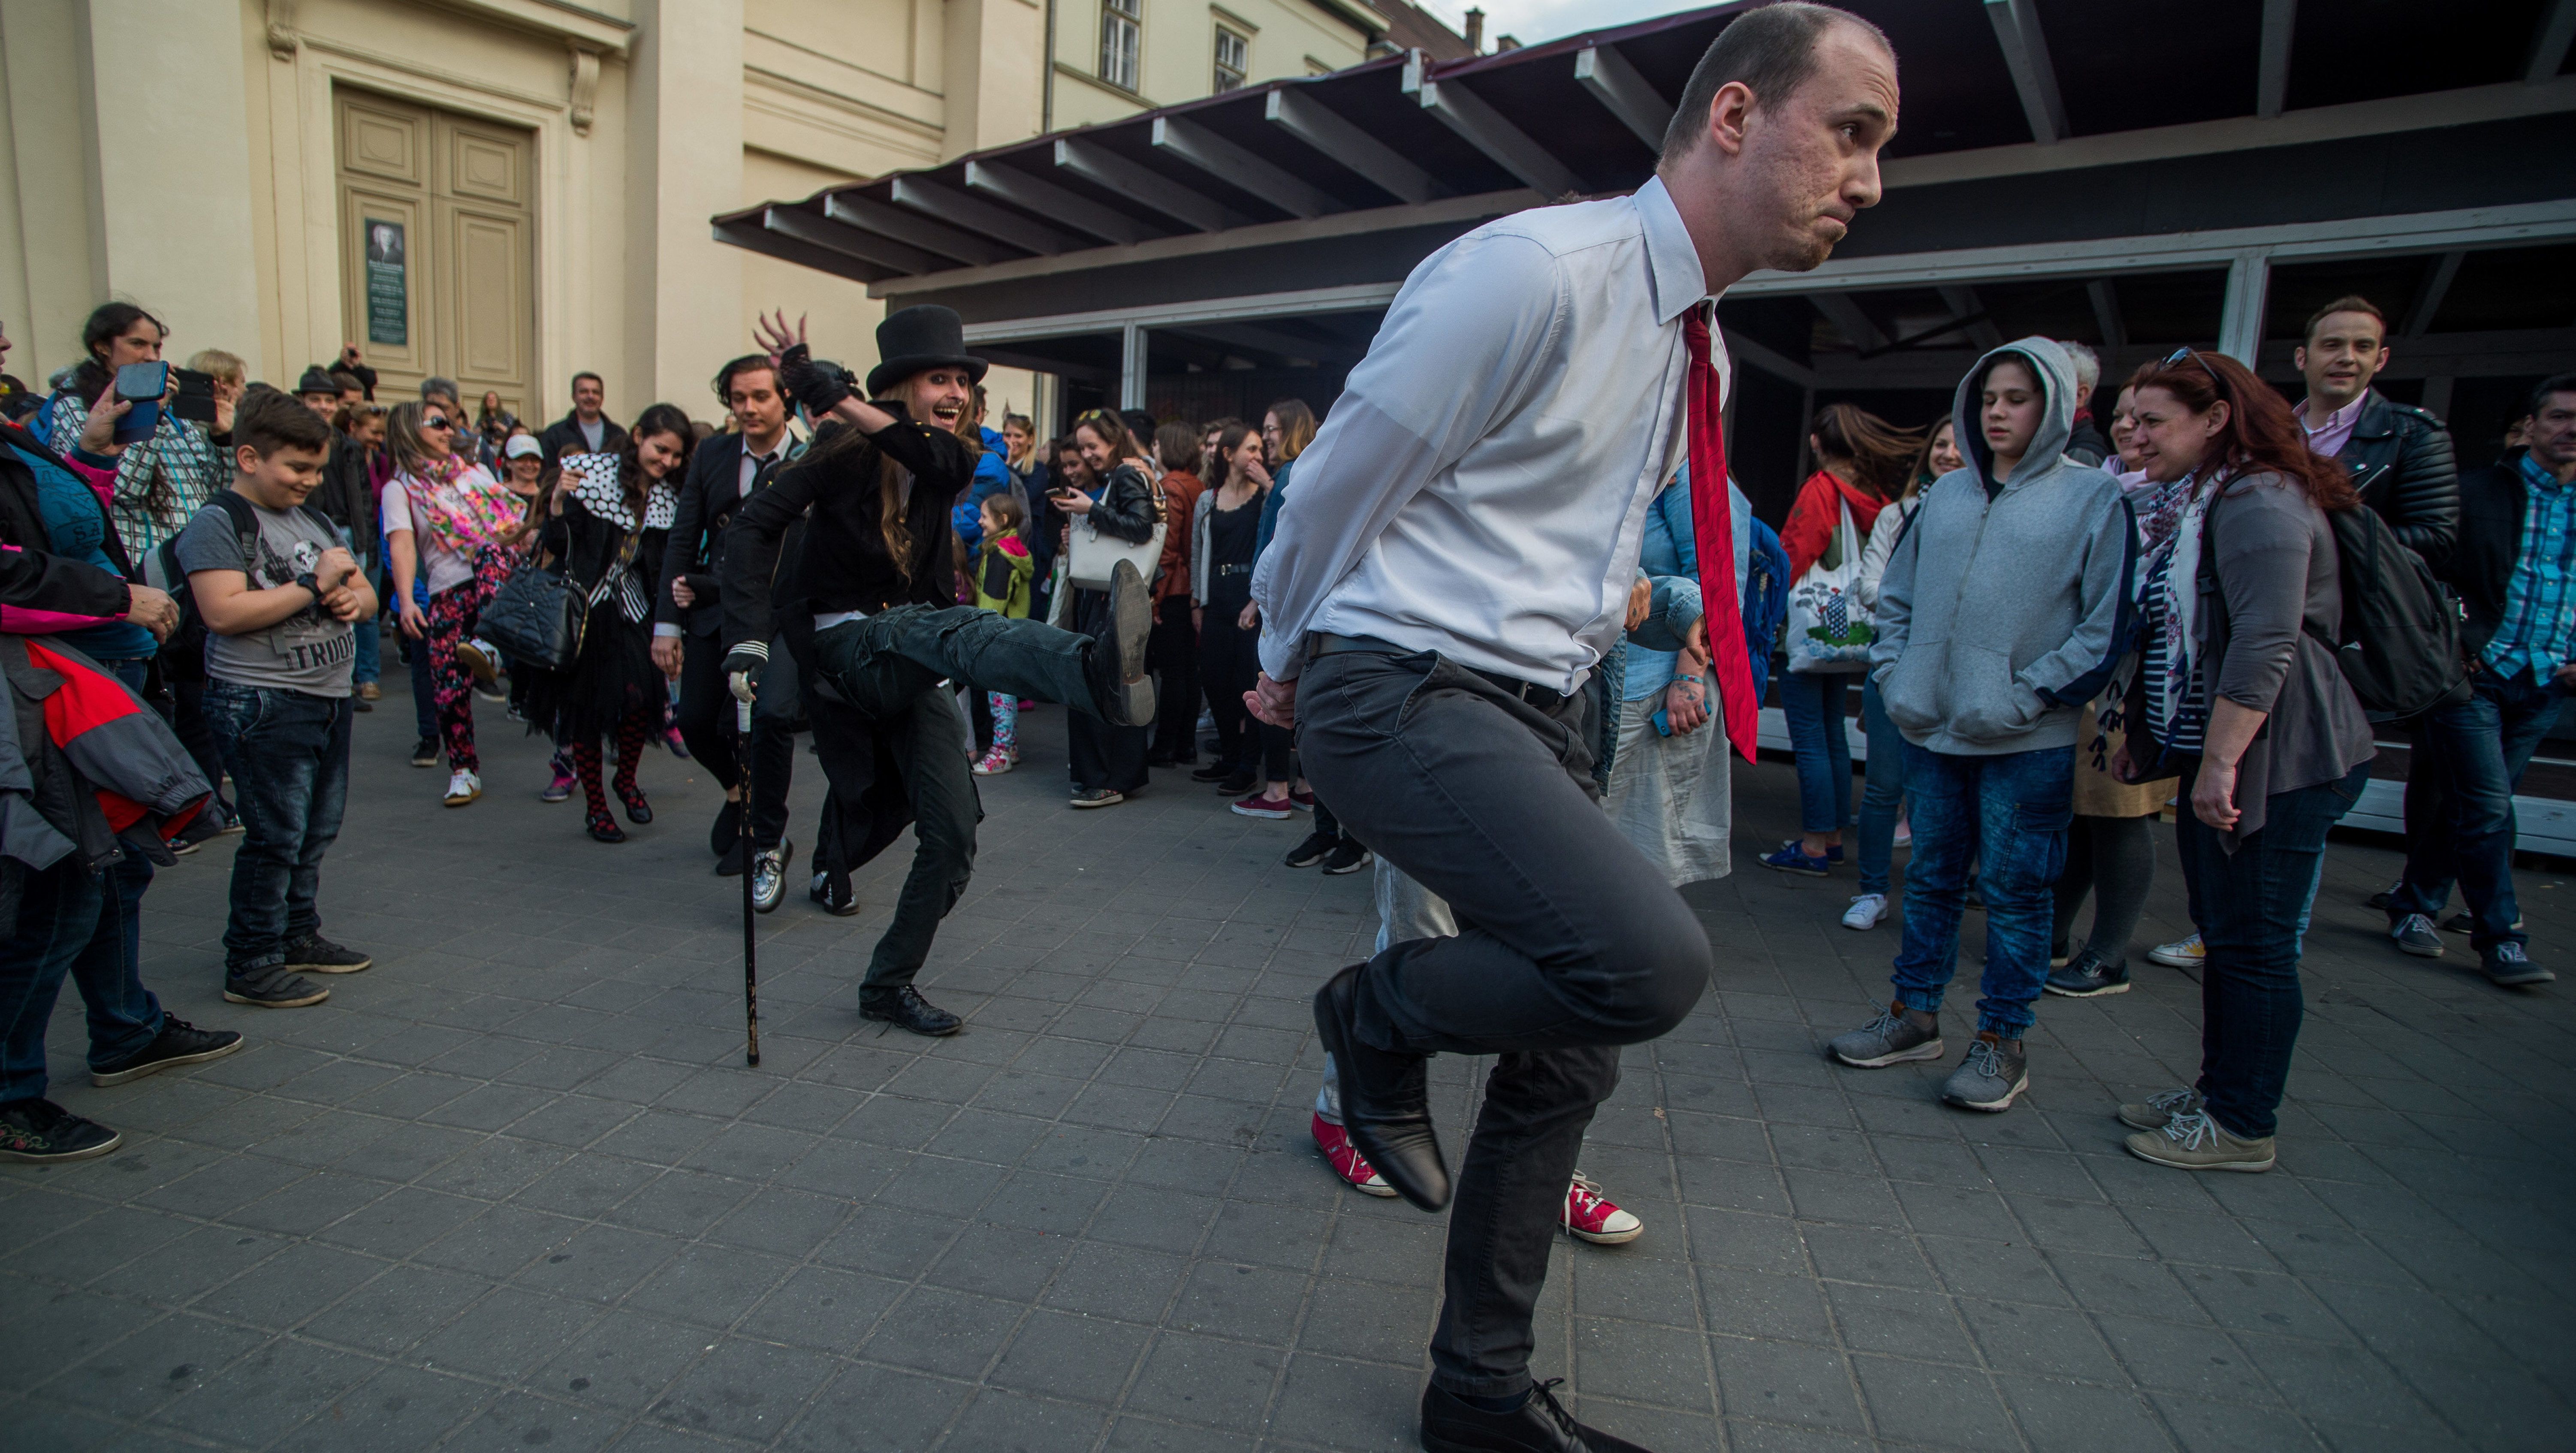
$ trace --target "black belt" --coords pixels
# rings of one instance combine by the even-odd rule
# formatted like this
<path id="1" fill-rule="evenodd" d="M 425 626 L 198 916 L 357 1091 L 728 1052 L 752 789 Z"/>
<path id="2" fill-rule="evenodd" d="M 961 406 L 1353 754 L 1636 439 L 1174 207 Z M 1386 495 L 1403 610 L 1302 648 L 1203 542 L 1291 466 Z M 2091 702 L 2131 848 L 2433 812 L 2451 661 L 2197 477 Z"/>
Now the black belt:
<path id="1" fill-rule="evenodd" d="M 1248 563 L 1243 564 L 1221 564 L 1214 567 L 1214 574 L 1219 578 L 1251 573 L 1254 567 Z"/>
<path id="2" fill-rule="evenodd" d="M 1307 655 L 1310 660 L 1321 656 L 1357 652 L 1410 656 L 1424 653 L 1375 638 L 1314 632 L 1307 637 Z M 1551 711 L 1566 700 L 1568 693 L 1496 673 L 1460 666 L 1506 695 L 1544 711 Z"/>

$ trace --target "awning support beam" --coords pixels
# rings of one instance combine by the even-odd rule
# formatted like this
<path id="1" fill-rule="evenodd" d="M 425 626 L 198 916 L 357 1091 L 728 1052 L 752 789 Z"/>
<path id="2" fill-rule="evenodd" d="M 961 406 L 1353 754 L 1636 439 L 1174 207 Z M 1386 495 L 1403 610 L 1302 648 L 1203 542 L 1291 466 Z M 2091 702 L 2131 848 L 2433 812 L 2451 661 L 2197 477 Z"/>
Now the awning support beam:
<path id="1" fill-rule="evenodd" d="M 2295 26 L 2296 0 L 2264 0 L 2258 50 L 2257 115 L 2264 118 L 2279 117 L 2285 108 L 2287 82 Z"/>
<path id="2" fill-rule="evenodd" d="M 2060 141 L 2069 134 L 2062 99 L 2033 0 L 1984 0 L 1985 10 L 2000 45 L 2035 141 L 2045 145 Z"/>
<path id="3" fill-rule="evenodd" d="M 2464 251 L 2454 250 L 2439 256 L 2401 323 L 2400 335 L 2409 338 L 2421 337 L 2429 331 L 2434 317 L 2456 278 L 2467 255 Z"/>
<path id="4" fill-rule="evenodd" d="M 908 245 L 786 208 L 770 207 L 763 214 L 764 229 L 806 243 L 904 273 L 919 272 L 939 265 L 939 259 Z"/>
<path id="5" fill-rule="evenodd" d="M 1254 192 L 1299 219 L 1310 219 L 1346 209 L 1337 199 L 1287 171 L 1195 123 L 1176 117 L 1159 117 L 1150 124 L 1151 146 L 1209 175 Z"/>
<path id="6" fill-rule="evenodd" d="M 2531 55 L 2525 69 L 2524 80 L 2530 84 L 2539 84 L 2555 78 L 2565 64 L 2571 45 L 2576 45 L 2576 0 L 2554 0 L 2536 31 Z"/>
<path id="7" fill-rule="evenodd" d="M 965 181 L 969 189 L 1060 220 L 1073 227 L 1110 242 L 1132 245 L 1154 235 L 1133 219 L 1054 184 L 1013 169 L 970 160 L 965 165 Z"/>
<path id="8" fill-rule="evenodd" d="M 1122 328 L 1122 359 L 1119 408 L 1124 409 L 1141 409 L 1145 406 L 1147 367 L 1147 330 L 1140 324 L 1129 322 Z"/>
<path id="9" fill-rule="evenodd" d="M 1286 88 L 1270 92 L 1265 100 L 1265 119 L 1400 200 L 1419 205 L 1446 194 L 1428 173 L 1312 98 Z"/>
<path id="10" fill-rule="evenodd" d="M 826 219 L 887 236 L 968 265 L 984 265 L 1017 257 L 1018 251 L 959 228 L 952 227 L 875 200 L 845 192 L 828 194 L 823 202 Z"/>
<path id="11" fill-rule="evenodd" d="M 2106 346 L 2114 348 L 2125 347 L 2129 342 L 2124 318 L 2119 305 L 2114 282 L 2108 279 L 2097 279 L 2086 283 L 2086 291 Z"/>
<path id="12" fill-rule="evenodd" d="M 2258 366 L 2269 283 L 2270 254 L 2260 249 L 2242 252 L 2231 262 L 2226 283 L 2217 351 L 2230 356 L 2251 369 Z"/>
<path id="13" fill-rule="evenodd" d="M 1217 232 L 1246 220 L 1205 195 L 1087 141 L 1058 138 L 1053 147 L 1055 165 L 1107 190 L 1185 223 L 1202 232 Z"/>
<path id="14" fill-rule="evenodd" d="M 1634 68 L 1621 52 L 1611 47 L 1594 46 L 1576 53 L 1574 78 L 1652 150 L 1660 152 L 1675 109 Z"/>
<path id="15" fill-rule="evenodd" d="M 891 195 L 894 202 L 960 228 L 970 230 L 1049 257 L 1072 250 L 1081 244 L 1063 234 L 1000 207 L 920 178 L 898 176 L 892 183 Z"/>
<path id="16" fill-rule="evenodd" d="M 1581 191 L 1577 177 L 1561 161 L 1462 84 L 1426 80 L 1427 58 L 1418 50 L 1412 53 L 1405 68 L 1402 90 L 1416 96 L 1421 107 L 1503 169 L 1545 197 L 1558 198 Z"/>

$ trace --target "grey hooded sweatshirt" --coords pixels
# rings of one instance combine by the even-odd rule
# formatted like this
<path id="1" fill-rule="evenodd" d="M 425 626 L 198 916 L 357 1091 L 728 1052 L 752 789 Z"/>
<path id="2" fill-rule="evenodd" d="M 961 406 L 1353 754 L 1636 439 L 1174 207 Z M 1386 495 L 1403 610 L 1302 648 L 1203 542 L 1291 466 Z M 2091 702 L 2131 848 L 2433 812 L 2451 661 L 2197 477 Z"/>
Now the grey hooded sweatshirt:
<path id="1" fill-rule="evenodd" d="M 1960 382 L 1954 400 L 1954 433 L 1969 464 L 1934 481 L 1890 556 L 1881 580 L 1870 666 L 1890 719 L 1910 742 L 1945 754 L 1985 756 L 2075 745 L 2081 707 L 2102 688 L 2131 643 L 2135 529 L 2114 476 L 2062 456 L 2073 425 L 2075 374 L 2067 354 L 2053 341 L 2030 336 L 1988 353 Z M 1991 494 L 1993 453 L 1981 434 L 1981 393 L 1988 370 L 2005 357 L 2017 357 L 2034 372 L 2046 399 L 2042 423 L 2019 467 Z"/>

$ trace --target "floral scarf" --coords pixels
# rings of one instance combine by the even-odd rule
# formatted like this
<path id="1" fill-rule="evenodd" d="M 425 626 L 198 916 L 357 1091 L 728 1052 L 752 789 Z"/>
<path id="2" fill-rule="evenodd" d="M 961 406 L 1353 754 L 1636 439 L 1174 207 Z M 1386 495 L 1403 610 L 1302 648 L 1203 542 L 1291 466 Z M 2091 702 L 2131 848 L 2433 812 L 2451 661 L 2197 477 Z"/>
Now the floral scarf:
<path id="1" fill-rule="evenodd" d="M 479 549 L 498 546 L 521 524 L 525 510 L 519 498 L 509 493 L 484 467 L 453 453 L 441 459 L 425 461 L 399 475 L 418 530 L 425 530 L 443 551 L 471 558 Z"/>

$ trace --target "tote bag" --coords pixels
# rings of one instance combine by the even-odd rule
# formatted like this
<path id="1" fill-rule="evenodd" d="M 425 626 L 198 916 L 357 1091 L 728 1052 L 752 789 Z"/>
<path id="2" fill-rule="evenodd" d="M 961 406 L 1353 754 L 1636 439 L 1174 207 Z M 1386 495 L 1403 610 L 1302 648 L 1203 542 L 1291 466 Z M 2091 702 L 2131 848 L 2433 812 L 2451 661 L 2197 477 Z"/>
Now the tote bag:
<path id="1" fill-rule="evenodd" d="M 1788 670 L 1805 673 L 1854 673 L 1866 670 L 1875 635 L 1871 613 L 1850 590 L 1860 571 L 1860 541 L 1847 500 L 1840 500 L 1840 519 L 1824 553 L 1789 592 L 1787 634 Z"/>
<path id="2" fill-rule="evenodd" d="M 1120 559 L 1131 562 L 1149 586 L 1155 580 L 1168 528 L 1164 494 L 1158 481 L 1149 481 L 1157 519 L 1146 541 L 1133 543 L 1099 532 L 1086 514 L 1071 527 L 1068 574 L 1071 585 L 1078 589 L 1108 591 L 1111 575 Z"/>

